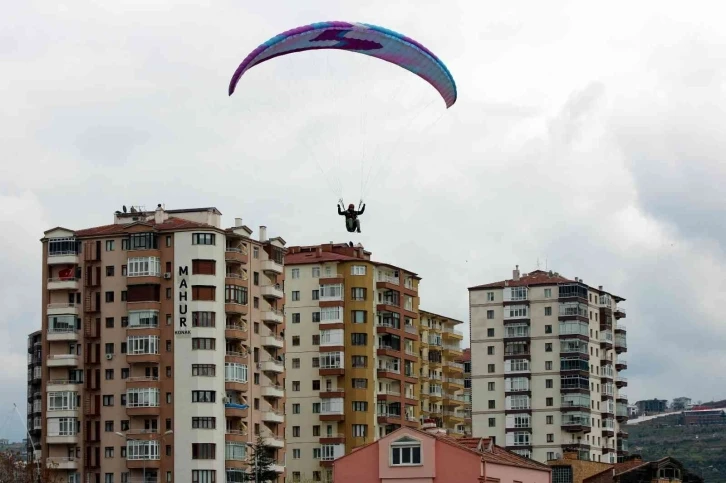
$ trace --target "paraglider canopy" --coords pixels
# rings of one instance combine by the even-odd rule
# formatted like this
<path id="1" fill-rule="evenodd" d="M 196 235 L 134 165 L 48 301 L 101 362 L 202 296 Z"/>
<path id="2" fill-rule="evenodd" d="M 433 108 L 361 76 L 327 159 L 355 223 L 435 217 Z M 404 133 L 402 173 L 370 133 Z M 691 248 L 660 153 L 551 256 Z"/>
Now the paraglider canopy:
<path id="1" fill-rule="evenodd" d="M 360 53 L 387 61 L 403 68 L 424 79 L 437 90 L 449 108 L 456 102 L 457 96 L 456 84 L 448 69 L 438 57 L 417 41 L 385 28 L 363 23 L 352 23 L 337 21 L 329 21 L 302 26 L 282 33 L 270 39 L 251 52 L 237 68 L 231 80 L 228 92 L 232 95 L 242 75 L 251 68 L 273 58 L 297 52 L 322 49 L 334 49 Z"/>

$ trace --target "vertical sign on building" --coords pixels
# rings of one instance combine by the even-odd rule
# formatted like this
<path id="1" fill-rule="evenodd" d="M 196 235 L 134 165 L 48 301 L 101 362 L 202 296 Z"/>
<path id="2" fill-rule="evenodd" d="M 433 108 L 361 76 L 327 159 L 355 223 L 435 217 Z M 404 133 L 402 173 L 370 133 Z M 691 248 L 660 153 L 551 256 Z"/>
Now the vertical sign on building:
<path id="1" fill-rule="evenodd" d="M 190 320 L 188 316 L 188 266 L 180 266 L 178 272 L 179 277 L 178 294 L 178 299 L 177 322 L 175 332 L 174 331 L 176 337 L 190 337 L 191 333 L 189 326 Z"/>

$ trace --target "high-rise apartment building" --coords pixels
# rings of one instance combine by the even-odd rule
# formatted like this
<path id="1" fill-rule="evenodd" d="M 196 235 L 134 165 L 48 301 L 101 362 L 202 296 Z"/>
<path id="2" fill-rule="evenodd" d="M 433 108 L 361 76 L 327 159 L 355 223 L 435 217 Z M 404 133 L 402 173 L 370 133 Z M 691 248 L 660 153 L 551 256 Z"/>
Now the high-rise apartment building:
<path id="1" fill-rule="evenodd" d="M 425 311 L 420 311 L 420 354 L 421 360 L 420 381 L 420 403 L 423 420 L 434 423 L 440 428 L 446 429 L 449 434 L 462 436 L 466 435 L 466 429 L 464 365 L 459 361 L 463 355 L 461 344 L 464 333 L 455 328 L 464 322 Z"/>
<path id="2" fill-rule="evenodd" d="M 566 451 L 577 451 L 581 459 L 613 463 L 627 454 L 627 434 L 620 426 L 628 417 L 626 396 L 621 390 L 628 382 L 620 373 L 628 365 L 620 355 L 627 350 L 625 326 L 619 323 L 626 311 L 617 304 L 625 300 L 604 290 L 602 286 L 595 288 L 577 278 L 570 280 L 558 274 L 539 270 L 521 275 L 517 267 L 511 279 L 469 288 L 470 303 L 473 410 L 473 434 L 480 436 L 493 436 L 511 450 L 539 461 L 556 459 Z"/>
<path id="3" fill-rule="evenodd" d="M 27 428 L 30 435 L 27 441 L 26 451 L 28 456 L 27 461 L 33 465 L 37 459 L 42 460 L 42 454 L 40 446 L 41 440 L 43 396 L 42 375 L 42 331 L 36 331 L 28 335 L 27 345 L 28 349 L 28 372 L 27 395 L 28 404 L 27 407 Z"/>
<path id="4" fill-rule="evenodd" d="M 44 388 L 41 413 L 42 455 L 70 483 L 143 481 L 208 483 L 241 481 L 249 459 L 248 445 L 261 433 L 272 452 L 281 478 L 284 473 L 284 389 L 283 339 L 284 319 L 282 315 L 285 240 L 268 237 L 262 226 L 257 240 L 239 218 L 231 228 L 221 228 L 221 213 L 215 208 L 165 210 L 161 205 L 151 212 L 139 207 L 114 213 L 114 224 L 79 230 L 54 227 L 43 238 L 42 376 Z"/>
<path id="5" fill-rule="evenodd" d="M 402 426 L 418 427 L 419 423 L 419 307 L 418 286 L 420 278 L 414 273 L 391 265 L 371 260 L 371 254 L 362 247 L 331 243 L 317 246 L 290 247 L 285 262 L 286 329 L 287 473 L 291 478 L 307 478 L 316 481 L 330 481 L 330 472 L 333 460 Z"/>

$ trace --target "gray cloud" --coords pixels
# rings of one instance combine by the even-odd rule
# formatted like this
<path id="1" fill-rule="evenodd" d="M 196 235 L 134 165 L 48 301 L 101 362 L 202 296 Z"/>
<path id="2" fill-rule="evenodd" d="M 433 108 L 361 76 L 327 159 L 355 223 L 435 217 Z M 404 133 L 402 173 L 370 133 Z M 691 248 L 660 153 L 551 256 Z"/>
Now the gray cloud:
<path id="1" fill-rule="evenodd" d="M 360 198 L 360 160 L 380 174 L 369 181 L 361 241 L 377 258 L 420 272 L 422 308 L 468 320 L 467 286 L 506 278 L 515 264 L 529 272 L 539 263 L 627 297 L 629 398 L 692 396 L 695 400 L 721 396 L 710 388 L 724 386 L 722 345 L 726 336 L 718 314 L 724 303 L 723 203 L 719 188 L 726 180 L 722 129 L 726 104 L 719 6 L 709 2 L 640 2 L 619 8 L 580 3 L 519 1 L 506 6 L 468 2 L 418 2 L 414 12 L 407 3 L 378 0 L 365 3 L 316 0 L 297 10 L 227 2 L 182 4 L 158 0 L 151 2 L 77 2 L 67 6 L 25 1 L 7 8 L 8 27 L 0 40 L 3 150 L 0 183 L 0 212 L 6 235 L 0 239 L 0 279 L 2 379 L 0 410 L 25 401 L 25 335 L 40 325 L 39 239 L 49 226 L 83 227 L 107 223 L 120 205 L 165 203 L 169 208 L 216 205 L 229 225 L 239 215 L 251 226 L 264 224 L 294 245 L 350 240 L 335 212 L 336 193 L 320 176 L 321 169 L 342 182 L 345 200 Z M 430 87 L 393 66 L 356 55 L 302 55 L 260 65 L 231 99 L 225 91 L 231 74 L 247 52 L 272 35 L 299 24 L 332 19 L 359 20 L 384 25 L 417 38 L 443 58 L 458 81 L 460 101 L 439 119 L 442 109 Z M 412 124 L 411 114 L 434 101 Z M 7 436 L 23 438 L 21 426 Z"/>

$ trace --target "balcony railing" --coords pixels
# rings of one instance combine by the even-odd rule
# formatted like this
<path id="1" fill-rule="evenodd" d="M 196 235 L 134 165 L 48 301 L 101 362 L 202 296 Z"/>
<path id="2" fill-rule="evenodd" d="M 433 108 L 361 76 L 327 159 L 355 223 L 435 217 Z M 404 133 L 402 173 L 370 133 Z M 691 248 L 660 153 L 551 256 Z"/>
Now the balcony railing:
<path id="1" fill-rule="evenodd" d="M 458 335 L 463 337 L 464 334 L 463 331 L 448 327 L 444 327 L 443 332 L 453 334 Z"/>
<path id="2" fill-rule="evenodd" d="M 391 276 L 378 273 L 377 282 L 381 282 L 390 283 L 394 285 L 400 285 L 400 278 L 398 277 Z"/>
<path id="3" fill-rule="evenodd" d="M 464 368 L 464 364 L 451 361 L 447 361 L 445 364 L 446 366 L 461 369 L 463 372 Z"/>
<path id="4" fill-rule="evenodd" d="M 409 325 L 405 325 L 404 328 L 405 332 L 413 334 L 417 334 L 418 332 L 418 331 L 415 326 Z"/>
<path id="5" fill-rule="evenodd" d="M 240 253 L 244 255 L 248 255 L 248 251 L 246 247 L 226 247 L 225 251 L 227 252 L 236 253 Z"/>

